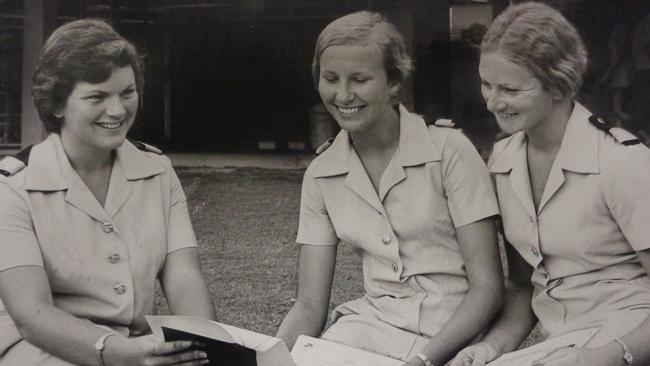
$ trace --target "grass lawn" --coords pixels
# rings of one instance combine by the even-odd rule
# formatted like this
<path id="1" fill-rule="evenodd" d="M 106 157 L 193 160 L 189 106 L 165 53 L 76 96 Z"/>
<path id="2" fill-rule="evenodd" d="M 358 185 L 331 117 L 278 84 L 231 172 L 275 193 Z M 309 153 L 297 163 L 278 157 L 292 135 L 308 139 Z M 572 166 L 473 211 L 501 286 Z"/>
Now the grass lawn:
<path id="1" fill-rule="evenodd" d="M 275 334 L 280 323 L 292 304 L 296 287 L 295 274 L 298 249 L 295 243 L 298 222 L 300 187 L 304 170 L 239 169 L 177 169 L 188 199 L 189 210 L 199 244 L 203 267 L 216 308 L 219 321 L 271 335 Z M 364 294 L 360 259 L 346 246 L 341 246 L 338 255 L 335 283 L 331 301 L 332 307 Z M 157 308 L 160 313 L 167 313 L 167 308 L 160 293 L 157 297 Z"/>
<path id="2" fill-rule="evenodd" d="M 202 264 L 216 308 L 219 321 L 270 335 L 274 335 L 281 321 L 292 304 L 296 287 L 295 274 L 298 249 L 294 241 L 297 233 L 301 181 L 304 170 L 280 170 L 245 168 L 229 169 L 213 169 L 179 168 L 178 172 L 188 198 L 188 205 L 202 257 Z M 360 258 L 345 245 L 341 245 L 338 252 L 337 266 L 331 303 L 332 308 L 344 302 L 363 295 L 363 280 Z M 159 313 L 168 313 L 163 297 L 158 294 L 156 308 Z"/>

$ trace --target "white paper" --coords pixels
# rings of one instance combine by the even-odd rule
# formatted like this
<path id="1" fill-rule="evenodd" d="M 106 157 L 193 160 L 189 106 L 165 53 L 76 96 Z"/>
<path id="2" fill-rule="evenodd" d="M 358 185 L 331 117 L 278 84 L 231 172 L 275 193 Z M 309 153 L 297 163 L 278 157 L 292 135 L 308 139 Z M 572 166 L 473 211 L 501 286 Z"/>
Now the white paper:
<path id="1" fill-rule="evenodd" d="M 296 342 L 290 355 L 281 339 L 197 317 L 187 316 L 146 316 L 147 321 L 154 335 L 158 341 L 164 341 L 162 327 L 179 330 L 227 342 L 238 344 L 258 351 L 258 365 L 305 366 L 401 366 L 404 362 L 392 358 L 340 344 L 316 338 L 301 335 Z"/>
<path id="2" fill-rule="evenodd" d="M 297 340 L 292 350 L 291 355 L 297 366 L 401 366 L 404 362 L 381 355 L 357 349 L 352 347 L 307 336 L 301 335 Z"/>
<path id="3" fill-rule="evenodd" d="M 494 361 L 486 365 L 488 366 L 531 366 L 533 362 L 560 348 L 573 347 L 582 347 L 599 331 L 600 327 L 596 327 L 573 331 L 550 339 L 524 349 L 505 354 Z"/>
<path id="4" fill-rule="evenodd" d="M 283 340 L 278 338 L 247 330 L 197 317 L 189 316 L 145 316 L 147 321 L 155 337 L 159 341 L 164 341 L 164 336 L 162 331 L 162 327 L 174 329 L 225 342 L 235 343 L 255 351 L 257 359 L 257 365 L 262 366 L 295 366 L 293 362 L 290 354 Z"/>

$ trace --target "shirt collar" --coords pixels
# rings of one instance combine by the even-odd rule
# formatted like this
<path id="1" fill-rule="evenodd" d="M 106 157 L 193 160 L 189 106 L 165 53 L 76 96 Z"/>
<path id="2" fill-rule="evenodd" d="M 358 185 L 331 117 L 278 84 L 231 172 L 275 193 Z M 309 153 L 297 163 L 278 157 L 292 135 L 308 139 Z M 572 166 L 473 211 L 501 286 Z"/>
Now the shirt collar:
<path id="1" fill-rule="evenodd" d="M 401 103 L 399 107 L 400 117 L 400 136 L 398 148 L 396 153 L 399 158 L 399 161 L 402 167 L 420 165 L 429 162 L 437 161 L 441 160 L 441 154 L 433 142 L 429 135 L 428 129 L 423 119 L 419 116 L 408 111 Z M 320 155 L 317 160 L 317 165 L 314 169 L 314 177 L 324 177 L 345 174 L 350 171 L 350 157 L 353 152 L 353 147 L 350 141 L 349 133 L 345 130 L 341 130 L 329 148 Z"/>
<path id="2" fill-rule="evenodd" d="M 441 160 L 441 155 L 431 138 L 425 122 L 420 116 L 409 112 L 404 106 L 400 105 L 400 139 L 398 152 L 402 166 L 413 166 Z"/>
<path id="3" fill-rule="evenodd" d="M 145 153 L 139 149 L 127 140 L 117 149 L 116 154 L 115 164 L 120 164 L 126 176 L 127 180 L 135 180 L 144 179 L 156 175 L 164 173 L 166 169 L 165 167 L 159 159 L 155 159 L 154 153 Z"/>
<path id="4" fill-rule="evenodd" d="M 525 156 L 526 137 L 524 132 L 518 132 L 508 137 L 495 143 L 491 157 L 492 161 L 488 162 L 488 168 L 491 173 L 507 173 L 511 171 L 515 164 L 515 158 L 522 155 Z"/>
<path id="5" fill-rule="evenodd" d="M 27 167 L 25 168 L 26 190 L 49 191 L 65 190 L 69 188 L 69 178 L 74 172 L 61 143 L 60 135 L 52 132 L 43 142 L 36 145 L 32 148 Z M 152 159 L 126 140 L 116 151 L 116 158 L 114 162 L 114 167 L 122 170 L 127 180 L 138 180 L 162 173 L 166 170 L 162 164 Z"/>
<path id="6" fill-rule="evenodd" d="M 30 154 L 28 163 L 25 169 L 25 186 L 27 190 L 48 191 L 64 190 L 68 187 L 67 180 L 68 174 L 72 168 L 63 149 L 59 134 L 52 133 L 42 142 L 32 147 Z"/>
<path id="7" fill-rule="evenodd" d="M 585 107 L 576 102 L 566 125 L 560 148 L 556 157 L 554 165 L 563 169 L 579 173 L 596 174 L 600 172 L 598 161 L 598 129 L 594 128 L 588 120 L 591 114 Z M 495 145 L 493 161 L 489 168 L 491 173 L 506 173 L 512 170 L 518 157 L 526 153 L 526 137 L 524 132 L 518 132 L 504 140 L 499 142 Z"/>
<path id="8" fill-rule="evenodd" d="M 567 124 L 559 152 L 556 159 L 560 167 L 567 170 L 579 173 L 596 174 L 600 172 L 598 161 L 599 130 L 591 124 L 587 119 L 592 115 L 585 107 L 575 102 L 575 106 Z"/>

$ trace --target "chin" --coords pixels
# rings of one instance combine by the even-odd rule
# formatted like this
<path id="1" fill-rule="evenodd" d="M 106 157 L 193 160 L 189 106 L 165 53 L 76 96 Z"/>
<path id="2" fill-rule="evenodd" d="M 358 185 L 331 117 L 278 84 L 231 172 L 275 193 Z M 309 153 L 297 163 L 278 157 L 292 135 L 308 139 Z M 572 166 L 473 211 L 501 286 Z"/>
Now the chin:
<path id="1" fill-rule="evenodd" d="M 125 136 L 120 138 L 116 138 L 109 141 L 104 142 L 103 147 L 104 148 L 110 150 L 114 150 L 118 148 L 123 145 L 126 140 Z"/>
<path id="2" fill-rule="evenodd" d="M 360 122 L 362 121 L 343 121 L 342 123 L 337 121 L 339 125 L 340 128 L 347 131 L 352 133 L 359 132 L 363 131 L 365 125 Z"/>
<path id="3" fill-rule="evenodd" d="M 521 126 L 511 123 L 506 123 L 500 122 L 497 118 L 497 124 L 500 130 L 505 133 L 511 135 L 509 134 L 513 134 L 522 130 Z"/>
<path id="4" fill-rule="evenodd" d="M 504 133 L 507 135 L 511 135 L 519 131 L 505 127 L 499 126 L 499 129 Z"/>

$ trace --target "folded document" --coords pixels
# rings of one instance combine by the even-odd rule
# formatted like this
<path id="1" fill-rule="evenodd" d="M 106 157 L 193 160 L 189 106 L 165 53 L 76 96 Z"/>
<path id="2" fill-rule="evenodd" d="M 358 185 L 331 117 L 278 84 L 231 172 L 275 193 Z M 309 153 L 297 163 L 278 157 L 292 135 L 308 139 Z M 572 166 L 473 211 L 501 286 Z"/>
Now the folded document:
<path id="1" fill-rule="evenodd" d="M 301 335 L 297 340 L 291 352 L 292 357 L 297 366 L 401 366 L 405 362 L 381 355 L 357 349 L 352 347 L 307 336 Z"/>
<path id="2" fill-rule="evenodd" d="M 274 337 L 197 317 L 187 316 L 146 316 L 147 321 L 157 341 L 194 340 L 205 346 L 201 348 L 207 353 L 211 365 L 216 366 L 401 366 L 403 362 L 384 356 L 316 338 L 301 335 L 296 342 L 290 354 L 282 339 Z"/>

